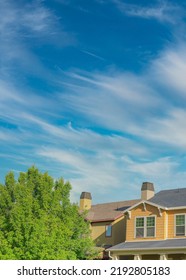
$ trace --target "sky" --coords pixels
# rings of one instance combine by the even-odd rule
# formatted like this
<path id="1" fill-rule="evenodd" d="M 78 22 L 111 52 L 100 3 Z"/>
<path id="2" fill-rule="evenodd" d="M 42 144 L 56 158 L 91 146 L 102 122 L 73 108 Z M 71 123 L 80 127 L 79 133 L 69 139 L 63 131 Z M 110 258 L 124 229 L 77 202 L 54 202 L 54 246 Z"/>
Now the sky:
<path id="1" fill-rule="evenodd" d="M 62 177 L 72 184 L 71 200 L 77 202 L 82 191 L 92 192 L 93 203 L 98 203 L 139 198 L 142 182 L 153 182 L 156 192 L 165 189 L 186 187 L 186 31 L 186 2 L 181 0 L 150 0 L 36 0 L 0 0 L 0 154 L 0 182 L 4 183 L 5 175 L 12 170 L 17 177 L 20 171 L 24 172 L 34 164 L 41 172 L 47 172 L 56 179 Z"/>

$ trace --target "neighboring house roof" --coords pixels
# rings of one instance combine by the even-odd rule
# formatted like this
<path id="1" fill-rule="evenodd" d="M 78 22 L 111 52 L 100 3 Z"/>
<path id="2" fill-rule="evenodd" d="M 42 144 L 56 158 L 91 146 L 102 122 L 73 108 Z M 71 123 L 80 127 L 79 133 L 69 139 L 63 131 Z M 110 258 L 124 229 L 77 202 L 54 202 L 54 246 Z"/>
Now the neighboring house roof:
<path id="1" fill-rule="evenodd" d="M 107 203 L 92 205 L 91 209 L 88 212 L 86 219 L 91 221 L 92 222 L 111 221 L 113 221 L 119 218 L 124 215 L 123 214 L 124 210 L 139 202 L 141 200 L 137 199 L 136 200 L 132 200 L 115 202 Z"/>
<path id="2" fill-rule="evenodd" d="M 118 244 L 106 250 L 113 251 L 121 251 L 119 250 L 126 251 L 130 251 L 142 249 L 144 250 L 165 249 L 170 249 L 179 248 L 181 249 L 186 248 L 186 238 L 178 239 L 174 238 L 176 239 L 159 240 L 157 241 L 151 241 L 125 242 Z"/>
<path id="3" fill-rule="evenodd" d="M 161 191 L 154 195 L 154 197 L 147 201 L 169 208 L 174 207 L 178 207 L 185 206 L 186 208 L 186 188 L 182 188 L 178 189 L 166 190 Z"/>

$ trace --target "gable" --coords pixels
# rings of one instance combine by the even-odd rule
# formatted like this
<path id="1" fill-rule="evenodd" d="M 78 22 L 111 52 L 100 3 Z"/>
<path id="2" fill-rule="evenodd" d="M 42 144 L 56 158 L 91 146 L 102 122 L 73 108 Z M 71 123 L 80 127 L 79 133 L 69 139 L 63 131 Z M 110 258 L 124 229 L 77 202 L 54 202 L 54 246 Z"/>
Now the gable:
<path id="1" fill-rule="evenodd" d="M 146 240 L 154 238 L 157 239 L 164 239 L 166 235 L 166 225 L 165 221 L 166 217 L 166 210 L 162 209 L 161 209 L 155 205 L 152 205 L 148 203 L 143 202 L 131 208 L 130 211 L 126 212 L 127 218 L 127 227 L 126 240 L 129 241 L 138 241 L 144 239 Z M 155 234 L 153 237 L 149 236 L 146 235 L 146 222 L 149 217 L 154 217 L 155 219 L 155 231 L 154 229 Z M 136 231 L 136 224 L 137 218 L 145 219 L 144 220 L 144 226 L 143 224 L 144 230 L 144 236 L 138 236 L 137 238 Z"/>
<path id="2" fill-rule="evenodd" d="M 159 207 L 143 202 L 145 203 L 142 203 L 138 205 L 132 209 L 130 210 L 131 214 L 131 215 L 136 216 L 148 216 L 153 215 L 160 216 L 162 212 Z"/>
<path id="3" fill-rule="evenodd" d="M 140 201 L 136 204 L 130 207 L 123 212 L 125 213 L 130 212 L 134 209 L 139 208 L 143 208 L 144 210 L 144 212 L 147 208 L 147 206 L 150 206 L 157 209 L 157 211 L 161 212 L 161 209 L 164 209 L 165 211 L 166 208 L 160 205 L 147 201 L 142 200 Z M 155 211 L 154 209 L 153 211 Z"/>

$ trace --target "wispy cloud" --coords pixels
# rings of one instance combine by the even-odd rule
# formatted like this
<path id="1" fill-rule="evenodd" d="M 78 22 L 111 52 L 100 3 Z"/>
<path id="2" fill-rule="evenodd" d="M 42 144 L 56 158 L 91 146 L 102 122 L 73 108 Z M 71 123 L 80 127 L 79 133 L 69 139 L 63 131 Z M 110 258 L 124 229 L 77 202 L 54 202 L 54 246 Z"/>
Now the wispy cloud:
<path id="1" fill-rule="evenodd" d="M 131 185 L 130 179 L 132 176 L 134 184 L 130 187 L 135 191 L 135 182 L 137 186 L 144 180 L 152 180 L 159 184 L 163 182 L 173 186 L 175 181 L 173 177 L 178 179 L 180 174 L 177 170 L 179 165 L 175 160 L 174 153 L 182 153 L 186 148 L 185 123 L 186 114 L 182 104 L 175 103 L 173 96 L 179 89 L 176 79 L 178 75 L 171 75 L 171 82 L 167 71 L 177 71 L 175 66 L 184 64 L 183 50 L 177 53 L 177 60 L 175 60 L 175 52 L 170 46 L 160 54 L 158 58 L 153 61 L 144 72 L 139 75 L 115 70 L 102 72 L 88 72 L 77 70 L 65 72 L 65 76 L 57 77 L 62 80 L 62 84 L 58 83 L 58 91 L 53 93 L 52 102 L 49 94 L 43 97 L 30 93 L 25 97 L 25 93 L 22 88 L 18 90 L 4 82 L 0 84 L 1 88 L 1 119 L 11 122 L 18 127 L 13 130 L 2 130 L 0 136 L 1 140 L 11 144 L 11 138 L 19 140 L 20 151 L 16 145 L 18 154 L 23 157 L 25 152 L 31 151 L 27 159 L 27 164 L 37 162 L 38 166 L 44 170 L 48 170 L 55 175 L 60 174 L 70 180 L 74 187 L 74 200 L 84 189 L 97 193 L 105 192 L 108 188 L 110 192 L 114 192 L 113 187 L 120 188 L 120 182 L 124 182 L 123 193 L 126 185 Z M 58 125 L 58 112 L 63 116 L 63 112 L 68 112 L 69 118 L 74 120 L 71 124 L 68 120 Z M 15 161 L 18 165 L 15 169 L 20 169 L 20 165 L 26 162 L 18 157 Z M 175 96 L 176 101 L 183 99 L 184 91 Z M 170 83 L 176 85 L 170 93 Z M 73 118 L 74 114 L 79 116 L 78 122 Z M 11 149 L 12 156 L 16 156 L 15 149 Z M 9 111 L 12 98 L 14 98 L 14 103 Z M 54 114 L 49 120 L 49 113 Z M 164 88 L 166 94 L 161 94 Z M 180 172 L 185 179 L 184 172 Z M 170 60 L 172 64 L 172 70 L 170 66 Z"/>
<path id="2" fill-rule="evenodd" d="M 151 141 L 148 145 L 152 148 L 152 142 L 156 147 L 156 142 L 166 145 L 168 150 L 172 147 L 180 149 L 185 149 L 184 125 L 185 115 L 185 110 L 183 105 L 185 101 L 185 91 L 186 87 L 184 75 L 186 54 L 183 42 L 180 47 L 175 48 L 172 46 L 167 47 L 159 56 L 158 58 L 153 60 L 146 70 L 138 76 L 130 73 L 120 72 L 115 71 L 102 73 L 96 72 L 92 73 L 80 72 L 68 72 L 69 77 L 68 82 L 65 86 L 66 95 L 61 95 L 61 99 L 69 109 L 75 112 L 84 119 L 89 120 L 89 122 L 112 131 L 116 131 L 124 134 L 131 138 L 136 137 L 142 141 L 146 140 Z"/>
<path id="3" fill-rule="evenodd" d="M 135 190 L 135 183 L 138 187 L 142 180 L 152 180 L 156 183 L 165 183 L 172 187 L 178 179 L 181 185 L 186 178 L 185 171 L 178 171 L 179 166 L 185 166 L 185 160 L 184 156 L 186 144 L 185 121 L 186 117 L 185 108 L 185 95 L 186 85 L 184 73 L 186 72 L 186 44 L 177 42 L 173 45 L 169 45 L 154 58 L 150 62 L 141 73 L 136 74 L 112 68 L 100 71 L 88 71 L 77 69 L 58 71 L 53 74 L 44 66 L 36 54 L 34 45 L 38 42 L 46 44 L 56 44 L 54 37 L 58 38 L 57 34 L 61 34 L 63 39 L 67 36 L 67 45 L 74 40 L 66 31 L 60 31 L 58 19 L 51 10 L 46 8 L 43 1 L 34 1 L 19 7 L 16 1 L 5 1 L 0 12 L 0 28 L 2 32 L 2 39 L 0 47 L 2 67 L 0 71 L 1 76 L 0 85 L 0 121 L 6 123 L 8 127 L 1 125 L 0 141 L 6 151 L 0 155 L 7 160 L 15 159 L 13 169 L 17 170 L 35 163 L 43 170 L 48 170 L 52 175 L 57 176 L 61 175 L 70 180 L 73 185 L 76 199 L 81 191 L 90 190 L 97 198 L 102 194 L 108 192 L 116 196 L 116 189 L 120 189 L 118 193 L 118 200 L 123 195 L 130 184 L 131 199 Z M 177 12 L 177 8 L 165 2 L 161 2 L 155 7 L 150 6 L 146 8 L 136 5 L 126 4 L 120 1 L 114 1 L 118 8 L 127 15 L 149 19 L 152 18 L 162 22 L 174 23 L 171 13 Z M 22 71 L 18 74 L 28 72 L 50 83 L 55 78 L 55 85 L 44 94 L 40 94 L 41 88 L 30 90 L 24 79 L 17 80 L 16 70 L 18 65 Z M 87 56 L 104 61 L 103 57 L 93 52 L 83 51 Z M 175 154 L 180 154 L 180 163 L 176 160 Z M 30 46 L 30 38 L 34 39 Z"/>
<path id="4" fill-rule="evenodd" d="M 104 193 L 110 194 L 118 189 L 119 189 L 121 180 L 123 180 L 123 188 L 122 193 L 125 193 L 127 184 L 129 184 L 126 174 L 127 172 L 122 171 L 119 166 L 122 162 L 121 157 L 112 154 L 112 151 L 109 152 L 104 150 L 100 151 L 99 148 L 95 151 L 94 156 L 92 153 L 88 154 L 82 153 L 78 151 L 68 149 L 64 150 L 63 148 L 56 149 L 50 148 L 45 148 L 38 151 L 39 155 L 47 159 L 50 159 L 55 165 L 56 161 L 59 162 L 64 173 L 70 175 L 70 181 L 73 185 L 74 197 L 77 199 L 82 191 L 86 190 L 92 192 L 95 199 L 104 201 L 104 197 L 100 198 Z"/>
<path id="5" fill-rule="evenodd" d="M 82 52 L 97 59 L 104 61 L 105 59 L 104 58 L 93 53 L 88 51 L 82 50 Z"/>
<path id="6" fill-rule="evenodd" d="M 112 0 L 113 3 L 115 3 L 119 10 L 123 13 L 129 16 L 142 18 L 147 19 L 154 19 L 161 22 L 167 22 L 172 24 L 176 24 L 181 14 L 183 17 L 183 12 L 181 8 L 177 5 L 171 3 L 167 1 L 158 1 L 158 5 L 154 5 L 142 6 L 139 2 L 139 5 L 129 4 L 124 2 L 120 0 Z"/>
<path id="7" fill-rule="evenodd" d="M 50 71 L 43 64 L 36 52 L 36 46 L 45 44 L 46 45 L 51 45 L 54 47 L 63 47 L 75 44 L 75 36 L 65 31 L 60 21 L 50 9 L 46 8 L 44 2 L 35 0 L 34 1 L 24 2 L 21 6 L 16 1 L 9 0 L 5 1 L 1 1 L 0 18 L 1 44 L 0 43 L 1 59 L 1 67 L 0 69 L 1 77 L 5 77 L 12 81 L 18 67 L 24 74 L 29 73 L 38 77 L 51 77 Z"/>
<path id="8" fill-rule="evenodd" d="M 12 38 L 17 39 L 22 39 L 31 37 L 35 37 L 39 38 L 46 37 L 50 40 L 52 35 L 65 35 L 67 39 L 65 32 L 59 22 L 59 20 L 52 11 L 48 8 L 46 8 L 43 1 L 36 1 L 36 0 L 25 3 L 20 7 L 16 2 L 11 0 L 7 0 L 2 3 L 1 7 L 0 16 L 1 14 L 0 21 L 0 29 L 3 35 L 2 39 L 7 40 L 12 40 Z M 56 43 L 53 39 L 51 43 Z M 68 34 L 69 38 L 70 40 L 70 34 Z M 51 38 L 54 39 L 54 37 Z"/>
<path id="9" fill-rule="evenodd" d="M 103 126 L 108 129 L 114 130 L 130 134 L 135 123 L 141 121 L 143 122 L 153 116 L 153 110 L 159 110 L 161 104 L 165 102 L 163 98 L 148 83 L 149 79 L 144 76 L 138 77 L 128 73 L 121 73 L 117 71 L 113 73 L 90 73 L 92 74 L 84 73 L 69 73 L 71 80 L 71 84 L 79 85 L 82 87 L 70 87 L 70 91 L 67 84 L 66 89 L 66 94 L 61 94 L 61 99 L 69 109 L 74 111 L 81 115 L 85 116 L 92 122 L 102 127 Z"/>
<path id="10" fill-rule="evenodd" d="M 154 142 L 158 141 L 160 143 L 165 143 L 165 144 L 173 147 L 178 149 L 178 151 L 184 150 L 186 146 L 186 141 L 185 122 L 186 114 L 185 110 L 184 110 L 180 108 L 175 108 L 171 110 L 170 110 L 167 115 L 161 118 L 157 118 L 153 120 L 148 124 L 142 128 L 140 129 L 136 129 L 135 133 L 149 139 L 150 140 Z"/>
<path id="11" fill-rule="evenodd" d="M 174 91 L 174 94 L 176 91 L 176 95 L 181 95 L 183 96 L 185 100 L 186 82 L 185 76 L 186 70 L 186 44 L 182 42 L 181 44 L 177 45 L 173 45 L 172 47 L 165 50 L 159 55 L 159 58 L 154 61 L 153 61 L 152 65 L 153 71 L 157 80 L 168 87 L 171 92 Z"/>

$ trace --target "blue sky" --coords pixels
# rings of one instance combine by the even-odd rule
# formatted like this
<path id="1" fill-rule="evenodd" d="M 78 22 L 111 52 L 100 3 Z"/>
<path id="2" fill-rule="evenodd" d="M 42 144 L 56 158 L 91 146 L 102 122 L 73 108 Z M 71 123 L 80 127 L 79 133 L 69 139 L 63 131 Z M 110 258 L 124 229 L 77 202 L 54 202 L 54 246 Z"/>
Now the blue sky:
<path id="1" fill-rule="evenodd" d="M 142 181 L 153 182 L 156 190 L 185 187 L 186 177 L 186 28 L 186 1 L 89 0 L 36 0 L 32 1 L 20 0 L 0 0 L 0 53 L 0 181 L 4 182 L 5 174 L 12 169 L 17 174 L 34 164 L 43 172 L 47 171 L 55 178 L 62 177 L 73 185 L 72 200 L 77 201 L 82 191 L 91 191 L 94 203 L 139 198 Z"/>

